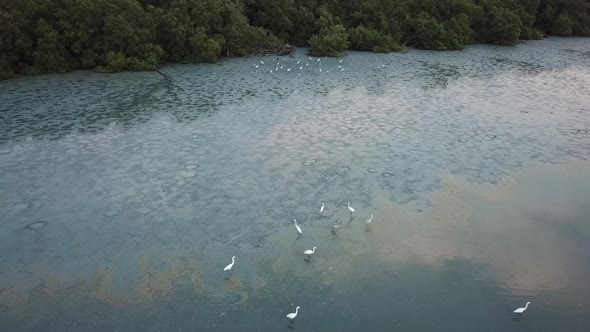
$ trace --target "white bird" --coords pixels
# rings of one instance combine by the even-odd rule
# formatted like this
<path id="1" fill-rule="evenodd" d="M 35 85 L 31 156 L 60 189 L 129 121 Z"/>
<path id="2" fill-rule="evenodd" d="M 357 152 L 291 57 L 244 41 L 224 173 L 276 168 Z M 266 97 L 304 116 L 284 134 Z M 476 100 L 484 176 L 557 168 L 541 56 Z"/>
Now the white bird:
<path id="1" fill-rule="evenodd" d="M 301 66 L 300 69 L 301 71 L 303 68 L 303 66 Z"/>
<path id="2" fill-rule="evenodd" d="M 280 68 L 281 70 L 283 67 L 283 65 L 281 65 Z"/>
<path id="3" fill-rule="evenodd" d="M 232 263 L 228 265 L 224 268 L 224 271 L 228 271 L 229 274 L 231 274 L 231 271 L 233 266 L 235 262 L 235 256 L 232 256 Z"/>
<path id="4" fill-rule="evenodd" d="M 320 209 L 320 213 L 322 213 L 324 209 L 325 205 L 323 201 Z"/>
<path id="5" fill-rule="evenodd" d="M 318 60 L 318 63 L 321 59 L 322 58 L 318 58 L 317 62 Z"/>
<path id="6" fill-rule="evenodd" d="M 351 214 L 356 211 L 355 210 L 355 209 L 350 206 L 350 202 L 348 202 L 348 208 Z"/>
<path id="7" fill-rule="evenodd" d="M 259 68 L 259 65 L 255 65 L 255 68 Z"/>
<path id="8" fill-rule="evenodd" d="M 308 57 L 310 61 L 313 59 L 309 56 L 310 57 Z"/>
<path id="9" fill-rule="evenodd" d="M 307 64 L 306 62 L 306 66 L 307 66 L 309 65 L 309 61 Z"/>
<path id="10" fill-rule="evenodd" d="M 288 68 L 287 71 L 288 72 L 292 69 L 290 68 Z"/>
<path id="11" fill-rule="evenodd" d="M 298 59 L 297 64 L 299 64 L 301 60 L 299 60 Z"/>
<path id="12" fill-rule="evenodd" d="M 296 219 L 294 219 L 294 224 L 298 234 L 300 235 L 302 234 L 302 230 L 301 229 L 298 225 Z"/>
<path id="13" fill-rule="evenodd" d="M 340 71 L 344 71 L 343 67 Z"/>
<path id="14" fill-rule="evenodd" d="M 314 246 L 312 250 L 305 250 L 304 253 L 305 254 L 308 256 L 308 262 L 311 258 L 311 255 L 315 253 L 316 247 Z"/>
<path id="15" fill-rule="evenodd" d="M 319 69 L 320 72 L 322 72 L 321 66 Z"/>
<path id="16" fill-rule="evenodd" d="M 286 317 L 292 320 L 295 319 L 298 314 L 298 310 L 301 308 L 298 306 L 297 305 L 296 310 L 294 313 L 290 313 L 286 315 Z"/>
<path id="17" fill-rule="evenodd" d="M 531 302 L 527 302 L 525 306 L 526 307 L 518 308 L 515 310 L 514 309 L 514 313 L 518 314 L 522 314 L 528 307 L 528 306 L 530 303 Z"/>
<path id="18" fill-rule="evenodd" d="M 270 73 L 273 73 L 272 69 L 271 68 Z"/>
<path id="19" fill-rule="evenodd" d="M 262 64 L 264 64 L 264 62 L 262 61 L 259 62 Z"/>
<path id="20" fill-rule="evenodd" d="M 372 223 L 373 219 L 373 214 L 371 214 L 371 217 L 367 220 L 366 221 L 366 225 L 368 231 L 370 228 L 370 224 Z"/>
<path id="21" fill-rule="evenodd" d="M 342 59 L 338 62 L 341 63 L 342 63 L 343 59 Z"/>
<path id="22" fill-rule="evenodd" d="M 332 226 L 332 234 L 336 235 L 337 228 L 338 230 L 341 226 L 341 224 L 335 223 Z"/>

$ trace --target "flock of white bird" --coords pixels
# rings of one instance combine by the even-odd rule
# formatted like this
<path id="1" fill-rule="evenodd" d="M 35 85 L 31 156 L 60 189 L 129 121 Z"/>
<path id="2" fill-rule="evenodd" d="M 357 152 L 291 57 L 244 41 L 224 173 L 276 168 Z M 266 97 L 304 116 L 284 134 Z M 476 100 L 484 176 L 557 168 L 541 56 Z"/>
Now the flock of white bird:
<path id="1" fill-rule="evenodd" d="M 287 64 L 288 67 L 285 68 L 285 63 L 281 63 L 277 57 L 277 62 L 273 71 L 272 66 L 265 70 L 272 74 L 283 70 L 287 72 L 291 72 L 291 67 Z M 313 63 L 312 57 L 308 57 L 308 63 L 302 64 L 300 59 L 296 61 L 295 68 L 301 71 L 297 74 L 300 76 L 303 69 Z M 315 254 L 317 247 L 314 246 L 312 249 L 302 252 L 307 256 L 306 261 L 311 261 L 311 255 Z M 287 314 L 287 318 L 293 320 L 297 317 L 300 306 L 297 306 L 295 312 Z M 526 307 L 518 308 L 513 312 L 518 315 L 522 314 L 527 309 L 530 302 L 527 302 L 525 306 Z M 233 256 L 231 264 L 228 265 L 223 269 L 231 275 L 231 270 L 235 262 L 235 256 Z M 296 219 L 294 219 L 294 225 L 298 235 L 301 236 L 303 232 Z M 371 214 L 369 219 L 365 222 L 368 230 L 375 216 Z M 253 66 L 256 70 L 265 65 L 264 61 L 260 60 L 259 63 L 254 64 Z M 335 223 L 332 227 L 332 233 L 336 235 L 336 230 L 341 227 L 341 224 Z M 355 209 L 351 206 L 349 201 L 347 207 L 351 215 L 355 212 Z M 319 72 L 322 72 L 321 58 L 318 57 L 317 60 Z M 342 64 L 342 58 L 339 62 L 338 68 L 340 71 L 344 71 Z M 320 208 L 320 214 L 324 212 L 325 206 L 323 202 Z M 330 71 L 326 70 L 324 71 L 327 73 Z"/>
<path id="2" fill-rule="evenodd" d="M 291 72 L 293 65 L 294 69 L 299 71 L 298 76 L 301 76 L 302 71 L 311 64 L 313 65 L 313 61 L 312 57 L 308 57 L 308 60 L 304 65 L 299 58 L 295 64 L 281 63 L 278 58 L 273 70 L 272 64 L 266 65 L 264 61 L 260 60 L 259 62 L 252 65 L 256 70 L 262 67 L 264 70 L 272 74 L 281 71 Z M 320 73 L 322 72 L 322 65 L 321 58 L 318 57 L 316 62 Z M 340 71 L 344 71 L 344 68 L 342 64 L 343 59 L 339 59 L 338 70 Z M 324 72 L 329 73 L 329 70 L 325 69 Z"/>
<path id="3" fill-rule="evenodd" d="M 307 257 L 305 260 L 309 262 L 311 261 L 311 255 L 315 254 L 317 247 L 315 246 L 311 249 L 303 252 Z M 235 262 L 235 256 L 232 256 L 231 260 L 232 262 L 224 268 L 224 271 L 227 271 L 229 276 L 231 276 L 231 272 Z M 287 314 L 286 317 L 293 321 L 297 317 L 300 306 L 297 306 L 295 312 Z M 517 308 L 514 312 L 518 317 L 527 309 L 530 302 L 527 302 L 525 307 Z M 303 232 L 301 228 L 297 223 L 297 219 L 294 219 L 294 225 L 298 236 L 302 236 Z M 373 220 L 375 215 L 371 214 L 369 219 L 365 221 L 368 230 Z M 352 215 L 356 210 L 352 207 L 348 201 L 347 207 L 350 213 L 351 219 L 352 221 Z M 321 215 L 324 211 L 326 203 L 322 202 L 319 212 Z M 340 227 L 341 224 L 334 224 L 332 230 L 335 234 L 335 230 Z"/>
<path id="4" fill-rule="evenodd" d="M 309 262 L 311 261 L 311 255 L 315 254 L 317 247 L 314 246 L 311 250 L 306 250 L 303 252 L 307 257 L 305 260 Z M 223 270 L 228 272 L 228 276 L 231 276 L 231 272 L 234 265 L 236 256 L 232 256 L 231 263 L 226 266 Z M 287 314 L 286 317 L 293 321 L 297 317 L 300 306 L 297 306 L 295 312 Z M 294 219 L 294 225 L 298 236 L 302 236 L 303 232 L 301 228 L 297 223 L 297 219 Z M 371 214 L 370 218 L 365 222 L 368 230 L 373 220 L 373 214 Z M 347 207 L 350 213 L 351 217 L 355 210 L 348 201 Z M 322 214 L 325 208 L 325 204 L 326 203 L 322 202 L 319 213 Z M 334 232 L 336 228 L 340 227 L 340 224 L 334 224 L 332 231 Z"/>

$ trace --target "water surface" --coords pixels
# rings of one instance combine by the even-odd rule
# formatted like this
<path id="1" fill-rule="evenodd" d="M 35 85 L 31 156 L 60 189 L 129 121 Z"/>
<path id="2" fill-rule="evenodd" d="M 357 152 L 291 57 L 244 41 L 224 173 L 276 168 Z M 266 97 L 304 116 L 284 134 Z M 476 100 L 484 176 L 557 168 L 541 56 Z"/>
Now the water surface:
<path id="1" fill-rule="evenodd" d="M 308 58 L 302 49 L 290 57 L 271 57 L 230 59 L 215 65 L 175 65 L 164 67 L 160 72 L 101 74 L 81 71 L 0 82 L 0 322 L 1 330 L 100 331 L 216 330 L 273 331 L 291 328 L 306 331 L 443 331 L 586 331 L 590 326 L 590 112 L 590 43 L 584 38 L 552 38 L 511 47 L 473 46 L 459 52 L 414 51 L 385 55 L 350 52 L 340 59 Z M 284 316 L 299 304 L 302 308 L 296 323 L 290 326 Z M 511 313 L 527 301 L 533 302 L 519 321 Z M 232 279 L 226 279 L 222 269 L 237 255 Z M 302 251 L 317 245 L 317 254 L 307 264 Z M 298 239 L 291 221 L 297 218 L 305 234 Z M 368 230 L 364 222 L 373 213 L 376 219 Z M 356 210 L 351 219 L 346 207 L 348 200 Z M 320 202 L 326 202 L 326 212 L 319 216 Z M 334 222 L 342 225 L 333 235 Z"/>

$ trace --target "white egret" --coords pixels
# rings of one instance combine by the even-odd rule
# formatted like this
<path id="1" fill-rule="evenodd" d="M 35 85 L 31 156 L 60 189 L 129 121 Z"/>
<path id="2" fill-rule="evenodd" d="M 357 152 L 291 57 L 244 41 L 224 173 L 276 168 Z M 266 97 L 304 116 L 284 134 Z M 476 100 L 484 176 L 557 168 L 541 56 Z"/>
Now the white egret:
<path id="1" fill-rule="evenodd" d="M 296 310 L 294 313 L 290 313 L 286 315 L 286 317 L 292 320 L 296 318 L 298 314 L 298 310 L 301 308 L 298 306 L 297 305 Z"/>
<path id="2" fill-rule="evenodd" d="M 321 59 L 322 58 L 318 58 L 317 62 L 318 60 L 318 63 Z"/>
<path id="3" fill-rule="evenodd" d="M 303 66 L 301 66 L 300 69 L 301 71 L 303 68 Z"/>
<path id="4" fill-rule="evenodd" d="M 288 72 L 292 69 L 290 68 L 288 68 L 287 71 Z"/>
<path id="5" fill-rule="evenodd" d="M 339 63 L 342 63 L 343 59 L 340 59 Z"/>
<path id="6" fill-rule="evenodd" d="M 350 206 L 350 202 L 348 202 L 348 208 L 351 214 L 356 211 L 355 210 L 355 209 Z"/>
<path id="7" fill-rule="evenodd" d="M 514 313 L 518 314 L 522 314 L 528 307 L 528 306 L 530 303 L 531 302 L 527 302 L 525 306 L 526 307 L 516 308 L 518 309 L 514 310 Z"/>
<path id="8" fill-rule="evenodd" d="M 232 257 L 232 263 L 228 265 L 224 268 L 224 271 L 228 271 L 229 275 L 231 275 L 231 271 L 235 262 L 235 258 L 237 257 L 233 256 Z"/>
<path id="9" fill-rule="evenodd" d="M 343 68 L 339 71 L 344 71 L 344 68 Z"/>
<path id="10" fill-rule="evenodd" d="M 322 72 L 321 66 L 319 69 L 319 72 Z"/>
<path id="11" fill-rule="evenodd" d="M 302 234 L 302 230 L 301 229 L 298 225 L 296 219 L 294 219 L 294 224 L 297 231 L 298 235 L 301 235 Z"/>
<path id="12" fill-rule="evenodd" d="M 336 235 L 337 228 L 338 230 L 341 226 L 341 224 L 335 223 L 332 225 L 332 229 L 331 231 L 333 235 Z"/>
<path id="13" fill-rule="evenodd" d="M 283 65 L 281 63 L 280 69 L 284 68 L 283 67 Z"/>
<path id="14" fill-rule="evenodd" d="M 371 222 L 372 224 L 373 219 L 373 215 L 372 213 L 370 217 L 367 221 L 366 219 L 367 231 L 370 227 Z"/>
<path id="15" fill-rule="evenodd" d="M 298 59 L 297 64 L 299 64 L 301 60 L 299 60 Z"/>
<path id="16" fill-rule="evenodd" d="M 264 62 L 262 61 L 259 62 L 264 65 Z"/>
<path id="17" fill-rule="evenodd" d="M 306 250 L 305 249 L 304 254 L 308 256 L 308 259 L 306 260 L 310 261 L 311 259 L 311 255 L 314 254 L 317 247 L 314 246 L 312 250 Z"/>
<path id="18" fill-rule="evenodd" d="M 320 214 L 323 212 L 325 205 L 323 201 L 320 209 Z"/>
<path id="19" fill-rule="evenodd" d="M 311 56 L 308 57 L 310 61 L 312 60 Z"/>

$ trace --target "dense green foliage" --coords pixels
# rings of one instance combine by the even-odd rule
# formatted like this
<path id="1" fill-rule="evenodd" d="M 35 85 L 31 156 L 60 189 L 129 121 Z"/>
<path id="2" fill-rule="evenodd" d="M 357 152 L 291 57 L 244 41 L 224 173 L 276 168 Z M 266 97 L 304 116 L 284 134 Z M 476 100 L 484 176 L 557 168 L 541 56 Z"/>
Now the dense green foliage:
<path id="1" fill-rule="evenodd" d="M 100 71 L 143 70 L 155 70 L 161 61 L 188 62 L 215 62 L 220 56 L 245 55 L 261 49 L 279 49 L 282 45 L 281 41 L 262 28 L 250 26 L 241 3 L 229 0 L 176 0 L 172 1 L 102 0 L 0 0 L 0 78 L 7 78 L 19 74 L 34 74 L 46 72 L 61 72 L 78 68 L 95 68 Z"/>
<path id="2" fill-rule="evenodd" d="M 590 36 L 590 0 L 0 0 L 0 79 L 22 74 L 35 74 L 49 72 L 61 72 L 78 68 L 95 68 L 100 71 L 153 70 L 163 61 L 180 62 L 214 62 L 223 56 L 240 56 L 267 51 L 277 51 L 286 43 L 310 47 L 310 54 L 336 56 L 348 48 L 376 52 L 400 51 L 404 45 L 425 49 L 440 50 L 461 49 L 469 43 L 486 43 L 513 45 L 520 39 L 540 39 L 544 33 L 562 36 Z"/>
<path id="3" fill-rule="evenodd" d="M 387 53 L 397 51 L 401 51 L 403 48 L 396 42 L 392 36 L 370 28 L 366 28 L 363 25 L 350 29 L 349 35 L 350 41 L 350 46 L 352 49 L 364 51 L 372 51 L 378 53 Z"/>

